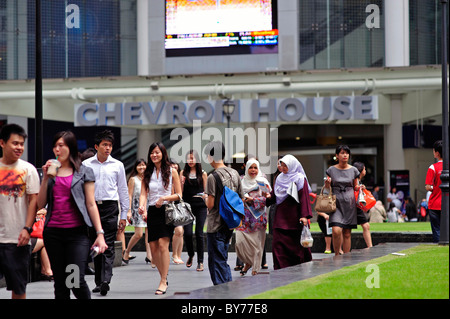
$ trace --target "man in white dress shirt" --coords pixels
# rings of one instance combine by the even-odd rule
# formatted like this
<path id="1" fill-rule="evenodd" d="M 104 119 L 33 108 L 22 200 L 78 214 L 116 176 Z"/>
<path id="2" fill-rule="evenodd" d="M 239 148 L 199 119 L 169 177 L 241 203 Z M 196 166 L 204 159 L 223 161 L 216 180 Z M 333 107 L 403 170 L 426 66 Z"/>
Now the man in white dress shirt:
<path id="1" fill-rule="evenodd" d="M 98 133 L 95 138 L 95 147 L 97 154 L 92 157 L 85 160 L 83 164 L 92 168 L 95 174 L 95 197 L 99 211 L 105 239 L 108 249 L 103 253 L 94 258 L 96 287 L 92 292 L 100 292 L 104 297 L 110 289 L 109 285 L 111 280 L 114 260 L 115 256 L 114 243 L 118 231 L 123 232 L 126 226 L 127 212 L 129 208 L 129 197 L 125 169 L 123 163 L 111 156 L 114 142 L 114 135 L 109 129 Z M 120 221 L 118 226 L 119 205 L 120 203 Z"/>

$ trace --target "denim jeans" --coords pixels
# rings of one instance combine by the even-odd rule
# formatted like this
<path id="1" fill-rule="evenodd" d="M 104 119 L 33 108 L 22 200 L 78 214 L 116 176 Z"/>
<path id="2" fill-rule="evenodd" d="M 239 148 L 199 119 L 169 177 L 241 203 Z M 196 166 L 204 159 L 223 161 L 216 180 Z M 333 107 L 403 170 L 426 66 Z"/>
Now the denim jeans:
<path id="1" fill-rule="evenodd" d="M 432 229 L 432 233 L 433 243 L 438 243 L 440 239 L 440 226 L 441 210 L 431 210 L 430 208 L 429 212 L 431 229 Z"/>
<path id="2" fill-rule="evenodd" d="M 216 285 L 228 282 L 232 280 L 231 270 L 228 264 L 228 250 L 231 238 L 233 231 L 225 228 L 217 232 L 207 234 L 208 258 L 208 266 L 210 274 L 211 279 L 214 285 Z"/>

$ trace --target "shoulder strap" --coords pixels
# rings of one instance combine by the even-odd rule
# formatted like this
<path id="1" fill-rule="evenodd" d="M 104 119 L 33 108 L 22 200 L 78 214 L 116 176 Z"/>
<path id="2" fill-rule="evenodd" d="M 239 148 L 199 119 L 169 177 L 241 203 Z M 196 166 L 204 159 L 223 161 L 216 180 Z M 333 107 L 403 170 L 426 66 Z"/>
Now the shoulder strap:
<path id="1" fill-rule="evenodd" d="M 214 177 L 216 181 L 216 185 L 221 195 L 223 192 L 223 184 L 217 172 L 214 171 L 212 174 Z"/>

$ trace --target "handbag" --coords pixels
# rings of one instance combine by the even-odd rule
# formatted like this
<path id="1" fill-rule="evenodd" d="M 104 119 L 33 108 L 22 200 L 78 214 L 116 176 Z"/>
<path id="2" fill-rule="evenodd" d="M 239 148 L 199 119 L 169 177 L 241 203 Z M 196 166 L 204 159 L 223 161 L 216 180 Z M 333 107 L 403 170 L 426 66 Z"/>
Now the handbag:
<path id="1" fill-rule="evenodd" d="M 323 192 L 325 188 L 325 184 L 321 190 L 320 194 L 316 197 L 316 201 L 315 210 L 319 212 L 330 213 L 337 211 L 336 210 L 336 195 L 332 194 L 331 186 L 329 189 L 329 194 L 324 194 Z"/>
<path id="2" fill-rule="evenodd" d="M 190 204 L 183 201 L 179 194 L 177 194 L 180 200 L 176 202 L 169 202 L 165 207 L 165 220 L 167 225 L 179 226 L 183 226 L 192 223 L 195 219 Z"/>
<path id="3" fill-rule="evenodd" d="M 43 232 L 45 221 L 45 217 L 37 220 L 36 220 L 32 227 L 32 231 L 30 235 L 30 237 L 35 238 L 43 238 Z"/>
<path id="4" fill-rule="evenodd" d="M 369 211 L 376 204 L 376 200 L 372 194 L 371 192 L 366 189 L 361 189 L 360 187 L 360 190 L 354 192 L 357 206 L 359 208 L 365 212 Z"/>

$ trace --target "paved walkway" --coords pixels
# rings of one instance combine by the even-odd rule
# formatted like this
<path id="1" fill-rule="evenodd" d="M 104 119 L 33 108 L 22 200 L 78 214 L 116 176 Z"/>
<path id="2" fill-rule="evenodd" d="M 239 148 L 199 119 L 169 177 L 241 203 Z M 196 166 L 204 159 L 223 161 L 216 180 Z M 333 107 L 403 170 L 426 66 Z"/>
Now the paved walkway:
<path id="1" fill-rule="evenodd" d="M 233 281 L 224 285 L 213 286 L 207 268 L 207 256 L 205 252 L 205 270 L 201 272 L 196 272 L 196 260 L 194 257 L 194 264 L 190 269 L 183 265 L 176 265 L 171 263 L 168 277 L 169 287 L 166 295 L 160 296 L 153 295 L 159 283 L 159 274 L 156 268 L 152 268 L 144 262 L 145 252 L 133 252 L 132 254 L 137 256 L 129 265 L 114 268 L 110 291 L 105 297 L 92 292 L 92 299 L 159 299 L 163 298 L 178 299 L 241 299 L 271 289 L 328 272 L 415 246 L 418 243 L 390 243 L 388 244 L 380 244 L 370 249 L 355 250 L 349 254 L 338 256 L 314 253 L 312 262 L 275 271 L 272 267 L 272 254 L 267 252 L 267 259 L 269 266 L 269 270 L 262 270 L 262 273 L 252 277 L 249 271 L 246 276 L 241 277 L 239 272 L 232 271 Z M 54 299 L 52 282 L 39 281 L 27 284 L 27 299 Z M 0 288 L 0 299 L 10 299 L 11 293 L 5 288 Z M 234 268 L 236 257 L 236 253 L 229 253 L 229 265 Z M 94 276 L 86 276 L 90 289 L 94 288 Z M 183 261 L 187 260 L 187 254 L 183 253 Z"/>

